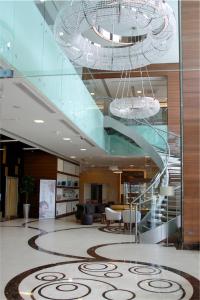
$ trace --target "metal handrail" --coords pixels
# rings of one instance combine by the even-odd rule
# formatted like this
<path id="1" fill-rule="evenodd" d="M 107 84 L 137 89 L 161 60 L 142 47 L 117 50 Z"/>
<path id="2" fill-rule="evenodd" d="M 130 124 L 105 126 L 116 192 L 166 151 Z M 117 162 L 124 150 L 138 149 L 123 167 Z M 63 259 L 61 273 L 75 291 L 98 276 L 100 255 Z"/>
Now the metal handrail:
<path id="1" fill-rule="evenodd" d="M 158 130 L 151 125 L 147 120 L 145 120 L 148 126 L 150 127 L 159 135 L 166 145 L 166 150 L 167 148 L 166 155 L 165 165 L 162 171 L 154 177 L 157 177 L 153 182 L 146 190 L 133 200 L 130 203 L 130 235 L 132 232 L 132 227 L 131 222 L 132 218 L 132 205 L 134 204 L 136 205 L 135 212 L 135 243 L 139 242 L 138 241 L 138 235 L 137 216 L 137 211 L 138 207 L 136 203 L 135 202 L 141 198 L 143 196 L 151 189 L 153 188 L 158 181 L 163 175 L 167 169 L 170 155 L 170 148 L 168 143 L 164 138 L 158 131 Z M 146 202 L 150 201 L 152 200 L 148 200 Z M 145 203 L 145 202 L 146 201 L 142 202 Z"/>
<path id="2" fill-rule="evenodd" d="M 161 134 L 159 134 L 155 128 L 153 128 L 154 127 L 150 125 L 150 127 L 152 127 L 157 133 L 164 141 L 167 147 L 167 151 L 168 149 L 166 156 L 167 154 L 165 165 L 162 171 L 161 172 L 161 173 L 155 175 L 158 176 L 157 179 L 155 179 L 151 185 L 141 194 L 134 199 L 131 203 L 131 204 L 135 202 L 143 196 L 155 185 L 165 172 L 168 166 L 168 163 L 170 155 L 170 148 L 168 142 L 163 138 Z"/>

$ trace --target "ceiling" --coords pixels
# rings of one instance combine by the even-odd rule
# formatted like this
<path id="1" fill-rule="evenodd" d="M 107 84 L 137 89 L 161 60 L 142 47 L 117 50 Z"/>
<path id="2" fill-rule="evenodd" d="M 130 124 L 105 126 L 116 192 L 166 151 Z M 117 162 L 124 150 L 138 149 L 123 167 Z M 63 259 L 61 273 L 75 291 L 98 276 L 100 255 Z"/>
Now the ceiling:
<path id="1" fill-rule="evenodd" d="M 81 162 L 83 167 L 107 167 L 113 164 L 117 165 L 121 168 L 133 168 L 129 166 L 133 164 L 137 167 L 145 167 L 145 158 L 123 157 L 116 157 L 108 156 L 105 151 L 104 151 L 92 143 L 82 132 L 66 119 L 64 115 L 57 109 L 35 89 L 31 86 L 22 78 L 10 78 L 12 79 L 1 80 L 0 112 L 1 128 L 1 133 L 8 137 L 16 139 L 26 144 L 40 149 L 61 157 Z M 44 120 L 44 124 L 38 124 L 34 123 L 34 120 Z M 86 151 L 81 151 L 80 148 L 86 148 Z M 63 138 L 71 138 L 67 141 L 63 140 Z M 71 159 L 71 156 L 75 156 L 76 158 Z"/>
<path id="2" fill-rule="evenodd" d="M 1 83 L 3 90 L 0 102 L 1 108 L 1 124 L 2 132 L 8 136 L 14 137 L 27 143 L 28 144 L 39 147 L 39 148 L 60 156 L 65 157 L 75 156 L 79 160 L 84 157 L 104 154 L 104 151 L 98 148 L 81 133 L 74 125 L 67 121 L 65 116 L 52 105 L 37 91 L 22 79 L 16 78 L 8 79 L 1 81 Z M 36 124 L 33 120 L 44 120 L 44 124 Z M 86 148 L 88 151 L 81 151 L 80 148 Z M 63 138 L 71 138 L 67 141 L 63 140 Z"/>
<path id="3" fill-rule="evenodd" d="M 83 166 L 92 167 L 96 166 L 103 167 L 107 167 L 113 164 L 117 165 L 121 168 L 132 168 L 130 165 L 137 167 L 146 167 L 146 158 L 114 157 L 108 156 L 103 150 L 98 147 L 89 139 L 82 132 L 66 119 L 62 112 L 57 109 L 37 90 L 27 83 L 25 79 L 16 77 L 17 78 L 0 80 L 0 124 L 1 132 L 7 136 L 18 140 L 32 146 L 64 158 L 79 161 Z M 153 92 L 160 102 L 166 102 L 167 96 L 167 84 L 165 78 L 161 77 L 151 78 L 151 85 L 147 78 L 132 78 L 123 79 L 121 83 L 119 78 L 87 80 L 85 83 L 90 93 L 94 93 L 93 97 L 100 109 L 104 109 L 110 99 L 116 97 L 116 92 L 119 88 L 119 97 L 123 95 L 133 96 L 138 94 L 137 92 L 141 90 L 143 85 L 146 96 L 151 96 Z M 36 1 L 38 8 L 45 18 L 50 27 L 52 27 L 57 14 L 65 1 Z M 44 124 L 38 124 L 34 123 L 35 118 L 44 120 Z M 170 59 L 171 63 L 177 61 L 176 51 L 174 51 L 174 57 Z M 82 75 L 82 68 L 76 68 L 79 74 Z M 81 147 L 87 149 L 86 151 L 80 151 Z M 64 137 L 71 139 L 68 141 L 63 140 Z M 76 158 L 69 158 L 74 155 Z M 153 166 L 153 162 L 150 162 L 151 166 Z"/>

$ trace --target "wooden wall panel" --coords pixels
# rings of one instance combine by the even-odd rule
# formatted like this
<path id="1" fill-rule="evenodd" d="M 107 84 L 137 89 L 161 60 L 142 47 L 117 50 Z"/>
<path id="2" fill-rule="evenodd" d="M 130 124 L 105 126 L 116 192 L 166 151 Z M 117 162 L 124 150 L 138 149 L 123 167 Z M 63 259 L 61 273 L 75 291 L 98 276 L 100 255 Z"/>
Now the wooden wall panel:
<path id="1" fill-rule="evenodd" d="M 107 194 L 108 196 L 107 201 L 113 201 L 117 203 L 120 203 L 120 196 L 121 178 L 121 174 L 115 174 L 111 171 L 110 170 L 94 168 L 94 169 L 82 172 L 80 175 L 80 202 L 83 202 L 84 196 L 84 184 L 89 184 L 93 183 L 98 184 L 106 184 L 108 189 L 107 190 Z"/>
<path id="2" fill-rule="evenodd" d="M 200 55 L 199 39 L 200 33 L 200 23 L 199 19 L 200 11 L 200 1 L 181 1 L 182 5 L 182 39 L 183 61 L 183 137 L 184 141 L 183 172 L 184 192 L 183 203 L 183 221 L 184 229 L 183 234 L 184 246 L 195 244 L 199 244 L 200 240 L 200 224 L 199 220 L 200 216 L 200 189 L 199 185 L 200 179 L 200 162 L 199 158 L 200 152 L 200 142 L 199 138 L 200 132 L 199 128 L 200 120 L 200 113 L 199 109 L 200 103 L 199 91 L 200 77 L 199 69 Z"/>
<path id="3" fill-rule="evenodd" d="M 37 151 L 31 152 L 32 151 L 27 151 L 24 155 L 24 175 L 29 175 L 34 177 L 35 179 L 35 190 L 34 194 L 30 197 L 30 202 L 31 206 L 30 213 L 30 217 L 34 218 L 38 218 L 39 214 L 39 187 L 40 179 L 56 179 L 57 173 L 57 157 L 56 157 L 52 155 L 41 151 Z"/>

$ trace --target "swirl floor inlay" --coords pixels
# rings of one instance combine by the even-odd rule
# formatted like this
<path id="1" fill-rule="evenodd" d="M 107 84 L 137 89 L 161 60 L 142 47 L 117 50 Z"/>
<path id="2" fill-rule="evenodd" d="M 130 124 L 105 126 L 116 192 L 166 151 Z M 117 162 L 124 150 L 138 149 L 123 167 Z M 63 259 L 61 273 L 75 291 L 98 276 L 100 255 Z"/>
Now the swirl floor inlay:
<path id="1" fill-rule="evenodd" d="M 192 278 L 185 278 L 185 274 L 178 274 L 174 271 L 165 269 L 161 267 L 149 265 L 141 263 L 113 261 L 112 262 L 104 261 L 85 261 L 64 262 L 42 267 L 30 270 L 17 276 L 12 280 L 8 284 L 5 292 L 8 300 L 31 299 L 53 299 L 57 300 L 84 299 L 92 300 L 97 299 L 127 300 L 136 298 L 139 299 L 144 299 L 147 297 L 152 300 L 163 299 L 168 300 L 193 299 L 194 289 L 191 283 Z"/>
<path id="2" fill-rule="evenodd" d="M 1 226 L 1 230 L 5 231 L 7 235 L 11 234 L 13 229 L 14 235 L 19 234 L 21 243 L 26 242 L 26 245 L 18 244 L 15 238 L 15 251 L 9 248 L 3 254 L 14 258 L 16 253 L 15 263 L 10 265 L 10 274 L 18 274 L 8 281 L 4 289 L 5 297 L 0 300 L 42 300 L 46 299 L 57 300 L 87 300 L 129 300 L 133 299 L 164 300 L 199 300 L 199 280 L 185 271 L 177 270 L 175 262 L 168 260 L 171 266 L 166 266 L 165 258 L 167 253 L 173 254 L 180 253 L 184 258 L 191 254 L 183 251 L 173 253 L 173 249 L 167 249 L 157 245 L 139 245 L 133 243 L 134 238 L 128 234 L 115 234 L 123 233 L 121 229 L 113 227 L 108 233 L 103 226 L 90 226 L 84 227 L 72 222 L 67 223 L 68 218 L 62 221 L 49 220 L 42 222 L 34 220 L 27 223 L 13 222 Z M 163 259 L 163 264 L 154 263 L 144 260 L 150 250 L 151 260 L 158 261 L 160 254 Z M 15 273 L 14 265 L 22 270 Z M 36 235 L 32 229 L 39 231 Z M 186 259 L 181 262 L 186 265 Z M 19 254 L 22 246 L 22 255 Z M 4 269 L 3 275 L 8 270 Z M 29 226 L 34 222 L 34 226 Z M 10 240 L 13 241 L 13 235 Z M 28 254 L 28 260 L 25 259 Z"/>

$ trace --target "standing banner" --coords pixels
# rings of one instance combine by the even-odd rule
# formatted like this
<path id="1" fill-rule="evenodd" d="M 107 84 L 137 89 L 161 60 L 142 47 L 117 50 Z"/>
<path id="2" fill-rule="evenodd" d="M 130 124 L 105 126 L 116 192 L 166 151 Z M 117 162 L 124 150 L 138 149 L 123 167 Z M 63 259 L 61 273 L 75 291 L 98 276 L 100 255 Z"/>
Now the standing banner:
<path id="1" fill-rule="evenodd" d="M 39 206 L 39 219 L 55 218 L 55 196 L 56 180 L 40 180 L 40 187 Z"/>

